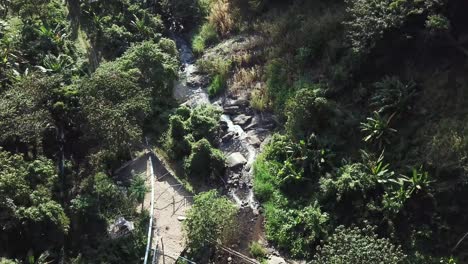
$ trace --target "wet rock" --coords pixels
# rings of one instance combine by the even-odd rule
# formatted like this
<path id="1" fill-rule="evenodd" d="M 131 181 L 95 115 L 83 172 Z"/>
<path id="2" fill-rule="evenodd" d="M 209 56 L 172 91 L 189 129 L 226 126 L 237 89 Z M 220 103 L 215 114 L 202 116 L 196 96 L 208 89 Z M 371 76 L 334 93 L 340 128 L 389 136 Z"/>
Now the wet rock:
<path id="1" fill-rule="evenodd" d="M 232 106 L 225 106 L 223 109 L 224 113 L 227 114 L 235 114 L 239 113 L 241 109 L 240 108 L 239 106 L 234 105 Z"/>
<path id="2" fill-rule="evenodd" d="M 239 152 L 237 152 L 230 154 L 227 158 L 226 163 L 229 168 L 236 168 L 240 166 L 242 166 L 247 163 L 247 161 L 243 155 Z"/>
<path id="3" fill-rule="evenodd" d="M 226 121 L 219 121 L 219 125 L 222 130 L 225 131 L 228 129 L 228 125 Z"/>
<path id="4" fill-rule="evenodd" d="M 209 84 L 209 80 L 208 76 L 204 75 L 203 75 L 194 74 L 190 75 L 186 82 L 187 86 L 192 87 L 205 87 Z"/>
<path id="5" fill-rule="evenodd" d="M 245 126 L 249 124 L 251 122 L 252 118 L 252 116 L 248 116 L 244 114 L 240 114 L 233 119 L 233 123 L 241 126 Z"/>
<path id="6" fill-rule="evenodd" d="M 270 264 L 286 264 L 286 262 L 283 258 L 276 256 L 271 255 L 267 263 Z"/>
<path id="7" fill-rule="evenodd" d="M 233 101 L 225 105 L 230 106 L 234 106 L 245 107 L 249 106 L 249 101 L 245 99 L 236 99 L 238 100 L 233 100 Z"/>
<path id="8" fill-rule="evenodd" d="M 247 137 L 247 142 L 251 145 L 255 147 L 260 147 L 261 143 L 261 141 L 258 137 L 257 135 L 252 135 Z"/>
<path id="9" fill-rule="evenodd" d="M 224 143 L 229 141 L 234 137 L 235 133 L 231 131 L 231 132 L 228 133 L 221 138 L 222 142 L 224 142 Z"/>
<path id="10" fill-rule="evenodd" d="M 249 125 L 244 128 L 246 131 L 249 130 L 251 130 L 258 126 L 259 122 L 258 118 L 256 117 L 254 117 L 250 123 Z"/>

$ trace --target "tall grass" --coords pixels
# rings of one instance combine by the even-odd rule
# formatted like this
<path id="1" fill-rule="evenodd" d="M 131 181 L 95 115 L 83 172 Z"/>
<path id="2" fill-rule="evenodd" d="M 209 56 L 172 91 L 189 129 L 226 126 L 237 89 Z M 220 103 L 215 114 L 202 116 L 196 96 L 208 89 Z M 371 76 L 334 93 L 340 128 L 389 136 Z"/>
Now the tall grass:
<path id="1" fill-rule="evenodd" d="M 194 53 L 198 55 L 199 55 L 204 52 L 206 48 L 210 45 L 214 44 L 219 41 L 219 38 L 215 28 L 211 23 L 207 22 L 206 21 L 201 27 L 199 31 L 194 37 L 192 41 L 192 48 Z"/>

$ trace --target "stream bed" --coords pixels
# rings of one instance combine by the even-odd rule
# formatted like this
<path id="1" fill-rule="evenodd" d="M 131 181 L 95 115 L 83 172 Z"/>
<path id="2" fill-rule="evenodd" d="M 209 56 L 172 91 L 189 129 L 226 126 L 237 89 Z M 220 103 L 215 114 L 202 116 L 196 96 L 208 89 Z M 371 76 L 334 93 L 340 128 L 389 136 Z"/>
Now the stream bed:
<path id="1" fill-rule="evenodd" d="M 179 102 L 190 107 L 194 107 L 205 104 L 211 104 L 216 106 L 222 108 L 224 114 L 220 117 L 220 125 L 223 130 L 220 141 L 219 148 L 224 154 L 227 160 L 227 168 L 224 180 L 225 186 L 232 199 L 241 207 L 250 207 L 253 211 L 257 211 L 258 207 L 258 203 L 254 197 L 252 180 L 253 172 L 253 165 L 262 143 L 269 135 L 271 130 L 274 125 L 273 118 L 262 114 L 256 113 L 250 108 L 248 100 L 228 94 L 210 100 L 207 91 L 207 87 L 209 83 L 209 77 L 199 71 L 195 63 L 195 59 L 189 44 L 184 38 L 174 35 L 173 38 L 176 42 L 179 53 L 181 63 L 181 67 L 179 73 L 179 80 L 175 83 L 173 96 Z"/>

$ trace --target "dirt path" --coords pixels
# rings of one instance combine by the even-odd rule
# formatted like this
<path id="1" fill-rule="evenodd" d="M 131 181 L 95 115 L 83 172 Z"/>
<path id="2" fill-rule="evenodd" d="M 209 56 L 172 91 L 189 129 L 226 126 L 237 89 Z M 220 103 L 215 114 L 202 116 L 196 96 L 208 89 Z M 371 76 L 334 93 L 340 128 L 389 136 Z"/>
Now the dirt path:
<path id="1" fill-rule="evenodd" d="M 154 203 L 153 234 L 152 249 L 156 248 L 158 253 L 158 263 L 164 263 L 168 264 L 175 263 L 177 258 L 185 250 L 185 241 L 183 233 L 183 223 L 187 210 L 191 207 L 192 201 L 192 195 L 184 189 L 182 185 L 174 178 L 172 173 L 168 171 L 157 157 L 152 155 L 153 161 L 153 167 L 155 179 L 154 186 L 155 190 Z M 151 207 L 151 179 L 150 173 L 147 173 L 146 183 L 148 191 L 145 197 L 144 208 L 149 211 Z"/>

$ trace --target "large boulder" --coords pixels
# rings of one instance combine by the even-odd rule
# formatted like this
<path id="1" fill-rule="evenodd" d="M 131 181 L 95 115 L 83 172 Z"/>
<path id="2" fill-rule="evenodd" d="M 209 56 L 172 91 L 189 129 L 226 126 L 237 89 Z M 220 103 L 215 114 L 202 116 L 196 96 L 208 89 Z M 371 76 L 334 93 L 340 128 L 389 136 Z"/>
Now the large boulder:
<path id="1" fill-rule="evenodd" d="M 247 161 L 245 157 L 239 152 L 236 152 L 229 155 L 226 160 L 226 165 L 230 168 L 236 168 L 242 166 L 247 163 Z"/>
<path id="2" fill-rule="evenodd" d="M 274 255 L 270 256 L 270 258 L 269 258 L 267 263 L 270 264 L 284 264 L 288 263 L 282 258 L 277 256 L 272 256 Z"/>
<path id="3" fill-rule="evenodd" d="M 244 126 L 248 125 L 251 121 L 252 120 L 252 116 L 248 116 L 243 114 L 240 114 L 233 119 L 233 123 L 243 127 Z"/>

